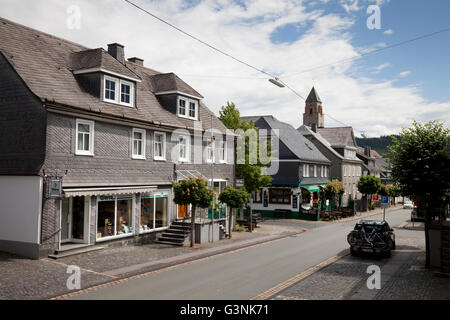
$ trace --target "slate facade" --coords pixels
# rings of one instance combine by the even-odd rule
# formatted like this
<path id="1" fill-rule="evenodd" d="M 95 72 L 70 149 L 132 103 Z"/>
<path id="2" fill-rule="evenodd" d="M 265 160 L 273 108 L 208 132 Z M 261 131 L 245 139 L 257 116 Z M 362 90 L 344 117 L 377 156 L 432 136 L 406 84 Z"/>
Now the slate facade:
<path id="1" fill-rule="evenodd" d="M 187 169 L 195 176 L 211 179 L 212 166 L 215 184 L 234 185 L 234 137 L 202 102 L 203 96 L 173 73 L 163 73 L 144 67 L 143 60 L 135 57 L 125 60 L 124 45 L 110 44 L 107 51 L 101 48 L 91 49 L 0 18 L 0 146 L 0 177 L 1 195 L 3 224 L 0 228 L 0 249 L 35 258 L 45 257 L 68 245 L 84 245 L 107 244 L 111 242 L 138 242 L 155 240 L 157 234 L 168 228 L 172 221 L 186 217 L 173 202 L 171 182 L 186 178 L 180 173 Z M 206 162 L 207 135 L 213 129 L 216 142 L 213 164 Z M 191 118 L 182 115 L 179 104 L 181 100 L 187 102 L 184 110 Z M 181 160 L 182 149 L 187 159 Z M 186 136 L 188 140 L 180 140 L 180 136 Z M 221 139 L 226 142 L 219 146 Z M 204 209 L 200 214 L 206 216 Z"/>

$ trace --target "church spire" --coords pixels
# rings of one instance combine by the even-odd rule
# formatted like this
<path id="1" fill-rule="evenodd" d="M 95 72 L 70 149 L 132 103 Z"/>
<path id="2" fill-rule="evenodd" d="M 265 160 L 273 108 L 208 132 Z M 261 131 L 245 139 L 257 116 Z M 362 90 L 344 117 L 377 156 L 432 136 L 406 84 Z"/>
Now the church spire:
<path id="1" fill-rule="evenodd" d="M 322 109 L 322 103 L 316 90 L 313 86 L 305 102 L 305 111 L 303 114 L 303 123 L 304 125 L 316 128 L 324 128 L 324 117 Z"/>
<path id="2" fill-rule="evenodd" d="M 320 98 L 314 87 L 315 86 L 313 86 L 306 100 L 307 103 L 312 102 L 321 102 Z"/>

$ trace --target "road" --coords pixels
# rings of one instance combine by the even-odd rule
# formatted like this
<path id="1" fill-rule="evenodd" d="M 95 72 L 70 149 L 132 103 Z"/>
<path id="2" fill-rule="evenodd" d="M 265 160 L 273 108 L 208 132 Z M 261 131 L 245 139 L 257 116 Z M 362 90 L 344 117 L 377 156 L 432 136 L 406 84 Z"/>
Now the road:
<path id="1" fill-rule="evenodd" d="M 234 252 L 229 253 L 208 259 L 167 269 L 141 278 L 130 280 L 71 298 L 76 299 L 158 299 L 178 300 L 187 299 L 191 300 L 202 299 L 210 300 L 221 299 L 227 300 L 238 299 L 249 299 L 304 271 L 313 266 L 348 249 L 346 236 L 354 225 L 356 221 L 322 224 L 299 235 Z M 409 219 L 410 211 L 399 209 L 388 213 L 386 219 L 393 228 Z M 382 219 L 382 214 L 369 218 L 372 219 Z"/>

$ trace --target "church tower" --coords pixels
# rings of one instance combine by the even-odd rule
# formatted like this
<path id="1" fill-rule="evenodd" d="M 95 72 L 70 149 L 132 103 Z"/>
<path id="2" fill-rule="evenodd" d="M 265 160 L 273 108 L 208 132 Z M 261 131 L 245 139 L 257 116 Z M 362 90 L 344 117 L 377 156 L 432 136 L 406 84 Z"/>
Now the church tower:
<path id="1" fill-rule="evenodd" d="M 315 126 L 317 128 L 324 128 L 324 118 L 322 110 L 322 103 L 314 87 L 313 87 L 310 92 L 306 100 L 305 105 L 305 111 L 303 115 L 303 125 L 311 127 Z"/>

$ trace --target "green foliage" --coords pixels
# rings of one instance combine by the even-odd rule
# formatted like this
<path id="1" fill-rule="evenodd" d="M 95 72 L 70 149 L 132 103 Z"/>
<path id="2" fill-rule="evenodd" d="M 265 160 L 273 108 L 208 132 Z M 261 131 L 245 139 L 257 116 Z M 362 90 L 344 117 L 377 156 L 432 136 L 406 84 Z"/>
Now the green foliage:
<path id="1" fill-rule="evenodd" d="M 337 179 L 336 179 L 332 181 L 328 181 L 324 190 L 325 196 L 326 199 L 333 200 L 340 194 L 342 194 L 346 191 L 345 190 L 341 182 Z"/>
<path id="2" fill-rule="evenodd" d="M 194 207 L 206 208 L 209 207 L 213 198 L 213 190 L 208 189 L 206 181 L 200 178 L 191 178 L 188 180 L 181 181 L 177 183 L 173 183 L 174 195 L 174 202 L 179 205 L 186 205 L 190 204 Z"/>
<path id="3" fill-rule="evenodd" d="M 228 186 L 224 188 L 224 189 L 220 194 L 218 198 L 218 200 L 222 203 L 226 203 L 228 207 L 235 208 L 242 208 L 246 202 L 247 203 L 250 199 L 250 196 L 245 189 L 236 189 L 230 186 Z"/>
<path id="4" fill-rule="evenodd" d="M 251 135 L 257 135 L 257 128 L 252 121 L 249 123 L 241 119 L 239 110 L 238 110 L 233 102 L 227 102 L 227 106 L 222 106 L 219 112 L 219 118 L 228 129 L 234 130 L 238 130 L 242 133 L 251 130 L 252 134 L 248 137 L 245 138 L 245 150 L 241 153 L 245 154 L 245 164 L 236 164 L 236 176 L 244 180 L 244 187 L 247 191 L 249 193 L 257 191 L 262 187 L 269 186 L 273 178 L 263 174 L 265 166 L 259 163 L 259 143 L 257 143 L 257 147 L 254 153 L 257 154 L 250 154 L 249 142 L 251 138 L 256 138 L 258 142 L 257 137 Z M 255 156 L 255 164 L 251 164 L 250 157 Z M 266 149 L 270 151 L 270 143 L 267 144 Z M 272 156 L 269 152 L 268 156 Z M 238 149 L 241 146 L 237 146 Z"/>
<path id="5" fill-rule="evenodd" d="M 373 205 L 372 203 L 368 205 L 368 209 L 371 210 L 375 210 L 376 207 L 374 203 Z"/>
<path id="6" fill-rule="evenodd" d="M 378 194 L 382 196 L 386 196 L 390 195 L 388 193 L 389 187 L 385 185 L 382 184 L 380 187 L 379 191 L 378 189 Z"/>
<path id="7" fill-rule="evenodd" d="M 236 224 L 233 229 L 234 230 L 232 231 L 239 232 L 245 231 L 245 226 L 242 226 L 238 224 Z"/>
<path id="8" fill-rule="evenodd" d="M 391 197 L 399 197 L 403 195 L 403 191 L 401 186 L 395 185 L 391 185 L 393 186 L 388 186 L 388 195 Z"/>
<path id="9" fill-rule="evenodd" d="M 241 124 L 242 120 L 241 119 L 239 110 L 236 107 L 234 102 L 231 102 L 227 101 L 227 105 L 226 106 L 222 106 L 220 111 L 219 112 L 219 118 L 225 126 L 229 129 L 236 130 L 240 128 L 241 128 Z"/>
<path id="10" fill-rule="evenodd" d="M 372 138 L 363 138 L 355 137 L 358 146 L 364 147 L 365 146 L 370 146 L 373 150 L 377 151 L 380 155 L 383 155 L 387 150 L 388 146 L 392 145 L 393 144 L 392 139 L 392 137 L 400 137 L 397 135 L 393 135 L 391 136 L 383 136 Z"/>
<path id="11" fill-rule="evenodd" d="M 367 195 L 373 194 L 377 194 L 381 187 L 381 179 L 372 175 L 369 175 L 365 176 L 361 176 L 361 177 L 358 182 L 357 187 L 360 193 Z"/>
<path id="12" fill-rule="evenodd" d="M 423 199 L 442 201 L 448 201 L 450 192 L 450 180 L 449 139 L 450 130 L 444 127 L 443 123 L 436 121 L 432 121 L 422 124 L 415 121 L 411 128 L 404 128 L 401 133 L 399 138 L 393 138 L 393 145 L 388 148 L 387 157 L 391 165 L 392 175 L 395 182 L 403 187 L 403 193 L 409 195 L 421 197 Z"/>

